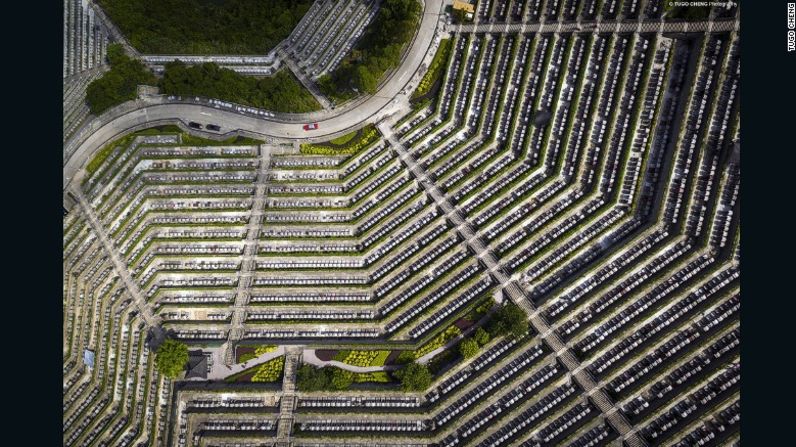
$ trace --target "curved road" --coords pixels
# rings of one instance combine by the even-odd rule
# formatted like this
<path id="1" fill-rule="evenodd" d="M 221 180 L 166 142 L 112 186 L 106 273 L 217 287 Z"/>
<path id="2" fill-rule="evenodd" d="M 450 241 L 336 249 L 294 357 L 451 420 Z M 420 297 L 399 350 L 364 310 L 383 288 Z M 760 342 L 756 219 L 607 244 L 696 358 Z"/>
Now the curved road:
<path id="1" fill-rule="evenodd" d="M 63 188 L 66 192 L 89 158 L 96 150 L 111 141 L 133 131 L 159 124 L 194 121 L 202 123 L 213 123 L 230 132 L 240 131 L 251 136 L 267 139 L 319 139 L 336 135 L 368 122 L 377 122 L 402 108 L 408 100 L 408 93 L 403 91 L 417 71 L 428 53 L 438 29 L 442 30 L 443 26 L 439 20 L 445 0 L 425 0 L 424 12 L 418 31 L 402 64 L 377 93 L 353 107 L 340 110 L 336 114 L 318 120 L 319 128 L 312 131 L 304 131 L 301 123 L 269 120 L 199 104 L 174 103 L 164 102 L 163 98 L 126 103 L 113 109 L 75 134 L 65 145 L 66 149 L 63 174 Z M 589 31 L 642 31 L 647 28 L 663 32 L 704 32 L 738 30 L 737 20 L 679 23 L 654 22 L 648 23 L 597 22 L 588 24 Z M 448 27 L 460 31 L 491 31 L 495 32 L 518 31 L 528 32 L 541 31 L 540 27 L 550 27 L 549 31 L 568 30 L 578 24 L 489 24 Z"/>
<path id="2" fill-rule="evenodd" d="M 133 110 L 111 110 L 109 114 L 118 113 L 118 116 L 103 116 L 105 123 L 89 134 L 65 160 L 63 178 L 64 192 L 68 189 L 72 180 L 96 149 L 110 141 L 146 124 L 178 120 L 218 124 L 222 129 L 241 130 L 264 137 L 293 139 L 326 137 L 352 128 L 367 120 L 376 121 L 398 109 L 400 94 L 420 67 L 431 45 L 439 22 L 444 0 L 425 0 L 424 13 L 416 35 L 402 64 L 378 92 L 354 108 L 341 111 L 336 115 L 318 121 L 319 129 L 312 131 L 303 131 L 301 123 L 276 122 L 196 104 L 149 104 Z M 65 146 L 73 145 L 74 141 L 68 141 Z"/>

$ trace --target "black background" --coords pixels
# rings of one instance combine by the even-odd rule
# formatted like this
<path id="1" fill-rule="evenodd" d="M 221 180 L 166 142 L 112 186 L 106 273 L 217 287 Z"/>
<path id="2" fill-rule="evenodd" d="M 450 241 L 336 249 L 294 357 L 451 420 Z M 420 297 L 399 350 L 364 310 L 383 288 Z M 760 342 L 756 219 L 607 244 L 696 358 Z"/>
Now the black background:
<path id="1" fill-rule="evenodd" d="M 62 120 L 63 4 L 52 1 L 3 2 L 2 83 L 2 169 L 0 174 L 5 182 L 0 210 L 4 227 L 1 237 L 4 265 L 2 280 L 2 324 L 5 332 L 2 348 L 3 436 L 17 438 L 4 445 L 62 446 Z M 793 368 L 796 342 L 796 252 L 794 248 L 796 189 L 796 52 L 786 52 L 786 2 L 779 0 L 735 0 L 741 3 L 741 80 L 743 186 L 741 192 L 744 221 L 742 283 L 744 302 L 742 309 L 742 438 L 746 446 L 791 446 L 796 437 L 795 404 L 792 395 L 796 373 Z"/>

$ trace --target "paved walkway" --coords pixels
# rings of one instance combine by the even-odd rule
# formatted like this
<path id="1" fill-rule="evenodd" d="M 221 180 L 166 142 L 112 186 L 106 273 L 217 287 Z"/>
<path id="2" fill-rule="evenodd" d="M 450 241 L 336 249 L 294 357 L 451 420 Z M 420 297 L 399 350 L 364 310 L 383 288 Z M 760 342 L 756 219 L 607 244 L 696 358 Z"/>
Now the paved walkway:
<path id="1" fill-rule="evenodd" d="M 230 365 L 225 365 L 225 353 L 224 348 L 220 347 L 208 348 L 202 350 L 213 354 L 213 364 L 210 373 L 208 373 L 207 380 L 222 380 L 227 377 L 263 363 L 285 354 L 286 350 L 286 346 L 278 346 L 276 351 L 264 354 L 246 362 Z"/>
<path id="2" fill-rule="evenodd" d="M 364 367 L 356 366 L 333 360 L 328 361 L 324 361 L 318 358 L 315 352 L 315 349 L 304 349 L 303 359 L 304 363 L 319 367 L 329 366 L 333 366 L 356 373 L 365 373 L 381 371 L 390 371 L 398 369 L 399 365 L 378 366 Z"/>

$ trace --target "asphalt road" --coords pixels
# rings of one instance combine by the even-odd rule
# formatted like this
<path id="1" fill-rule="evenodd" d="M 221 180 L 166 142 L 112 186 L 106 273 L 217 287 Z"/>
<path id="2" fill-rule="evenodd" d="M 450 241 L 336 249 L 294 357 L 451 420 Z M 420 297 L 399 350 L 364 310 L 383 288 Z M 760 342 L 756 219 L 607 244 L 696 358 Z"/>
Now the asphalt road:
<path id="1" fill-rule="evenodd" d="M 105 124 L 96 129 L 87 136 L 83 133 L 76 133 L 76 138 L 86 137 L 64 162 L 63 185 L 65 191 L 79 170 L 99 147 L 137 127 L 150 123 L 171 121 L 178 119 L 185 122 L 192 121 L 217 124 L 224 130 L 243 130 L 266 137 L 282 139 L 313 138 L 330 136 L 352 128 L 366 121 L 375 122 L 395 111 L 390 105 L 410 81 L 420 66 L 432 43 L 442 9 L 443 0 L 426 0 L 424 14 L 416 36 L 401 66 L 382 87 L 377 93 L 353 108 L 339 111 L 337 115 L 331 115 L 327 118 L 318 120 L 319 128 L 312 131 L 304 131 L 301 123 L 275 122 L 196 104 L 145 104 L 134 110 L 121 110 L 118 116 L 104 117 Z"/>

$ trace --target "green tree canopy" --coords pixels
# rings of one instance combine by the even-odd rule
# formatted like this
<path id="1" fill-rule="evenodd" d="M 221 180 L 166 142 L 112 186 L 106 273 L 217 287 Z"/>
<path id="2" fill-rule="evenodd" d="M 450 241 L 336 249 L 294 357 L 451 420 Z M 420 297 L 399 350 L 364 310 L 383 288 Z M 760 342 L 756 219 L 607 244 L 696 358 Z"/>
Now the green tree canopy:
<path id="1" fill-rule="evenodd" d="M 526 314 L 514 303 L 508 303 L 496 312 L 490 324 L 489 331 L 494 336 L 507 335 L 513 337 L 522 337 L 527 333 L 529 328 Z"/>
<path id="2" fill-rule="evenodd" d="M 347 56 L 333 72 L 318 81 L 319 87 L 328 96 L 343 100 L 353 96 L 352 90 L 373 94 L 386 71 L 398 66 L 403 48 L 411 39 L 420 20 L 422 7 L 417 0 L 383 0 L 374 19 L 367 27 L 366 31 L 354 50 Z"/>
<path id="3" fill-rule="evenodd" d="M 312 4 L 311 0 L 111 0 L 99 0 L 99 4 L 135 48 L 143 53 L 156 54 L 265 54 L 287 37 Z"/>
<path id="4" fill-rule="evenodd" d="M 172 339 L 166 339 L 158 348 L 156 355 L 156 366 L 158 371 L 167 377 L 173 379 L 179 376 L 183 371 L 188 361 L 188 349 L 185 343 Z"/>
<path id="5" fill-rule="evenodd" d="M 239 74 L 229 69 L 222 68 L 216 64 L 210 63 L 188 66 L 179 60 L 166 64 L 160 86 L 163 93 L 170 95 L 199 96 L 218 99 L 279 112 L 307 112 L 320 109 L 320 105 L 314 98 L 287 69 L 281 70 L 271 77 L 256 78 Z"/>
<path id="6" fill-rule="evenodd" d="M 432 376 L 427 366 L 412 362 L 405 367 L 399 370 L 394 373 L 395 377 L 401 381 L 401 387 L 403 391 L 421 391 L 426 389 L 431 384 Z"/>
<path id="7" fill-rule="evenodd" d="M 463 358 L 470 358 L 474 356 L 478 353 L 479 349 L 479 345 L 477 341 L 469 337 L 462 340 L 459 345 L 459 351 Z"/>
<path id="8" fill-rule="evenodd" d="M 296 382 L 298 388 L 303 391 L 319 391 L 328 389 L 330 381 L 331 371 L 325 368 L 321 369 L 306 364 L 298 368 Z"/>
<path id="9" fill-rule="evenodd" d="M 96 115 L 101 113 L 111 107 L 129 100 L 134 100 L 137 96 L 137 86 L 141 84 L 148 85 L 154 85 L 158 82 L 152 72 L 141 62 L 127 56 L 120 44 L 112 44 L 108 46 L 107 57 L 111 69 L 101 77 L 93 81 L 87 86 L 86 95 L 86 101 L 91 112 Z"/>

